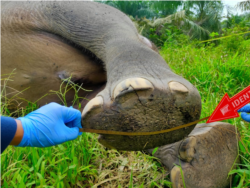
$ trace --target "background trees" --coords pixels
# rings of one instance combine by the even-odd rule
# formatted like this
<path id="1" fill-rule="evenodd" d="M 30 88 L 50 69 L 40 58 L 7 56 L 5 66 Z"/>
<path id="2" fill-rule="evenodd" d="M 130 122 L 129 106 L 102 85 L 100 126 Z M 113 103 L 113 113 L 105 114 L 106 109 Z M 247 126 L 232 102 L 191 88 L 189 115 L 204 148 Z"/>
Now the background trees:
<path id="1" fill-rule="evenodd" d="M 239 3 L 238 3 L 237 7 L 238 5 L 238 9 L 239 7 L 242 11 L 246 11 L 250 10 L 250 0 L 247 0 L 243 1 Z"/>
<path id="2" fill-rule="evenodd" d="M 122 1 L 111 0 L 107 1 L 100 1 L 103 3 L 107 4 L 116 8 L 120 10 L 126 14 L 134 17 L 135 18 L 144 18 L 151 19 L 155 18 L 164 17 L 174 13 L 178 10 L 176 9 L 183 4 L 183 1 L 144 1 L 146 0 L 138 1 Z"/>
<path id="3" fill-rule="evenodd" d="M 131 16 L 135 18 L 140 18 L 144 17 L 148 19 L 153 18 L 151 17 L 155 16 L 155 13 L 151 7 L 151 2 L 149 1 L 103 1 L 103 3 L 107 4 L 116 8 L 120 10 L 126 14 Z"/>
<path id="4" fill-rule="evenodd" d="M 221 31 L 221 26 L 222 12 L 224 7 L 221 1 L 186 1 L 183 8 L 186 12 L 189 20 L 192 21 L 198 25 L 202 28 L 207 31 L 202 33 L 197 30 L 195 30 L 191 27 L 189 30 L 188 34 L 194 38 L 202 39 L 202 40 L 210 38 L 209 37 L 209 33 L 213 32 L 217 32 L 220 33 Z"/>
<path id="5" fill-rule="evenodd" d="M 137 27 L 139 32 L 153 41 L 156 45 L 160 47 L 164 45 L 164 43 L 172 43 L 176 44 L 196 40 L 206 40 L 212 38 L 223 36 L 229 34 L 226 30 L 231 29 L 239 25 L 245 29 L 238 29 L 238 31 L 236 32 L 248 30 L 244 27 L 250 27 L 250 4 L 250 0 L 243 1 L 238 3 L 237 7 L 231 7 L 224 4 L 220 1 L 211 1 L 207 0 L 203 1 L 145 1 L 146 0 L 138 1 L 118 1 L 112 0 L 110 1 L 101 1 L 122 11 L 132 19 Z M 239 10 L 246 11 L 244 14 L 239 15 L 232 12 L 236 8 Z"/>

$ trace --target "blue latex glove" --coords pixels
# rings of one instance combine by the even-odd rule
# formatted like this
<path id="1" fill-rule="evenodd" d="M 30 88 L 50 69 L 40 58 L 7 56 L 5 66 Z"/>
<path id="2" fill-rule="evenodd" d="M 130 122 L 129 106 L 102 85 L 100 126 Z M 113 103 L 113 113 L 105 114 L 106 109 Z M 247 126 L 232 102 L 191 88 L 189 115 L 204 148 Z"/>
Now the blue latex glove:
<path id="1" fill-rule="evenodd" d="M 30 113 L 24 117 L 18 118 L 21 122 L 23 127 L 24 133 L 22 140 L 18 146 L 19 147 L 31 146 L 32 147 L 46 147 L 55 145 L 60 144 L 67 141 L 76 139 L 80 135 L 79 128 L 81 128 L 81 113 L 77 110 L 71 107 L 71 108 L 60 105 L 56 103 L 50 103 Z"/>
<path id="2" fill-rule="evenodd" d="M 247 104 L 247 105 L 238 110 L 238 112 L 242 112 L 241 115 L 242 119 L 248 122 L 250 122 L 250 114 L 247 113 L 250 113 L 250 104 Z"/>

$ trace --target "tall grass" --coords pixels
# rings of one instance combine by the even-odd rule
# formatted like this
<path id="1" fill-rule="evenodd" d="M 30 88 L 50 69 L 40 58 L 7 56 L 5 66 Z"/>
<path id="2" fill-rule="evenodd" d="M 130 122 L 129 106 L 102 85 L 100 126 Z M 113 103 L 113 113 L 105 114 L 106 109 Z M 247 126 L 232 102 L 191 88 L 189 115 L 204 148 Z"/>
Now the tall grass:
<path id="1" fill-rule="evenodd" d="M 35 148 L 29 147 L 25 148 L 9 146 L 1 156 L 1 181 L 2 187 L 13 187 L 17 188 L 30 187 L 80 187 L 122 187 L 129 184 L 132 186 L 148 187 L 162 185 L 167 185 L 171 184 L 165 177 L 166 172 L 163 166 L 161 166 L 157 159 L 141 152 L 121 152 L 113 150 L 108 150 L 97 142 L 98 135 L 88 133 L 84 133 L 75 140 L 67 142 L 56 146 L 45 148 Z M 5 94 L 5 89 L 7 82 L 12 81 L 10 78 L 15 73 L 12 73 L 3 78 L 4 82 L 1 95 L 3 99 L 1 107 L 1 115 L 9 116 L 14 115 L 22 116 L 38 108 L 36 103 L 29 102 L 25 108 L 19 108 L 14 112 L 9 112 L 8 108 L 9 104 L 15 97 L 8 98 Z M 52 91 L 47 94 L 56 94 L 61 100 L 62 104 L 67 105 L 65 98 L 67 92 L 71 89 L 78 91 L 83 88 L 71 82 L 70 78 L 63 81 L 59 91 Z M 85 99 L 80 97 L 76 94 L 73 101 L 78 104 L 79 110 L 81 107 L 80 99 Z M 21 99 L 16 95 L 17 99 Z"/>
<path id="2" fill-rule="evenodd" d="M 205 48 L 195 48 L 194 45 L 186 45 L 181 48 L 174 49 L 170 47 L 164 47 L 160 52 L 162 56 L 170 66 L 173 71 L 190 81 L 194 85 L 195 85 L 200 93 L 202 100 L 202 110 L 201 117 L 205 117 L 211 115 L 214 110 L 226 92 L 231 97 L 250 85 L 250 40 L 239 42 L 240 49 L 244 49 L 244 51 L 233 51 L 229 50 L 223 45 L 211 48 L 209 46 Z M 250 127 L 248 123 L 239 118 L 235 118 L 224 121 L 230 123 L 237 127 L 241 135 L 239 142 L 239 156 L 241 162 L 236 169 L 231 171 L 229 174 L 235 174 L 232 184 L 232 187 L 239 188 L 250 187 Z"/>
<path id="3" fill-rule="evenodd" d="M 17 188 L 28 187 L 114 187 L 171 187 L 168 173 L 157 159 L 142 152 L 121 152 L 113 150 L 108 150 L 97 142 L 97 135 L 88 133 L 83 133 L 83 135 L 72 141 L 60 145 L 47 148 L 22 148 L 9 146 L 5 152 L 1 155 L 1 177 L 2 187 L 13 187 Z M 249 69 L 250 63 L 250 41 L 243 41 L 246 51 L 236 52 L 226 51 L 222 46 L 212 48 L 206 47 L 196 48 L 192 45 L 187 45 L 177 48 L 162 48 L 161 54 L 173 71 L 187 79 L 196 86 L 200 93 L 202 98 L 202 111 L 201 118 L 211 114 L 220 100 L 226 92 L 232 96 L 249 85 L 250 73 Z M 231 187 L 250 187 L 250 153 L 250 131 L 249 124 L 238 118 L 226 120 L 237 127 L 241 134 L 241 140 L 239 143 L 239 155 L 241 162 L 236 169 L 231 171 L 230 174 L 235 174 Z M 1 115 L 11 115 L 6 108 L 1 109 Z M 54 92 L 63 98 L 62 92 Z M 35 108 L 35 104 L 31 103 L 29 108 Z M 23 115 L 31 111 L 23 111 Z M 76 103 L 79 102 L 76 95 Z"/>

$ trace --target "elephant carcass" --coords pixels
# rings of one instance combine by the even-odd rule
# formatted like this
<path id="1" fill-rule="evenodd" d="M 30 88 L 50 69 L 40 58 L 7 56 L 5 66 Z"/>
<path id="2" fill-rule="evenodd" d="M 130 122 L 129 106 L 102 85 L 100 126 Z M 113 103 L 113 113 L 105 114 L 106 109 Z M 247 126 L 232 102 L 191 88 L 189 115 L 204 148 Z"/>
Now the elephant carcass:
<path id="1" fill-rule="evenodd" d="M 28 88 L 20 95 L 33 103 L 51 90 L 56 90 L 60 88 L 61 80 L 72 76 L 72 81 L 82 85 L 83 88 L 94 90 L 89 94 L 92 98 L 85 107 L 82 114 L 82 124 L 84 128 L 130 132 L 148 132 L 169 129 L 199 119 L 201 110 L 201 98 L 196 88 L 188 81 L 172 72 L 168 65 L 158 53 L 152 49 L 149 42 L 140 36 L 131 20 L 123 13 L 116 9 L 103 4 L 92 2 L 11 2 L 3 4 L 2 13 L 2 54 L 1 58 L 2 66 L 2 74 L 9 73 L 16 68 L 16 73 L 9 87 L 19 91 Z M 164 134 L 144 136 L 100 135 L 99 140 L 103 145 L 120 150 L 138 150 L 147 149 L 179 141 L 189 134 L 195 125 Z M 52 101 L 58 102 L 57 95 L 48 95 L 37 102 L 41 105 Z M 73 89 L 66 97 L 67 102 L 71 100 L 74 95 Z M 89 93 L 83 91 L 78 95 L 85 96 Z"/>

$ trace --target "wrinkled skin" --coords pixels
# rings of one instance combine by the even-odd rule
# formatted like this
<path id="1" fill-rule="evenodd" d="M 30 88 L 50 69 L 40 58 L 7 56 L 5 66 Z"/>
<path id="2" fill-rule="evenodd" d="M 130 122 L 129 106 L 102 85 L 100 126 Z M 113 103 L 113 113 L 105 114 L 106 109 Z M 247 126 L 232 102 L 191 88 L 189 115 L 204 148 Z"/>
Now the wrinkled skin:
<path id="1" fill-rule="evenodd" d="M 82 90 L 78 95 L 92 99 L 85 107 L 82 114 L 82 123 L 85 128 L 131 132 L 142 132 L 157 131 L 174 127 L 197 120 L 200 116 L 201 106 L 200 96 L 196 88 L 186 80 L 172 72 L 169 67 L 159 54 L 153 50 L 153 45 L 145 38 L 139 35 L 131 20 L 124 14 L 116 9 L 102 4 L 91 2 L 16 2 L 3 4 L 2 13 L 2 74 L 10 73 L 16 67 L 16 73 L 13 82 L 9 82 L 9 86 L 19 91 L 30 88 L 22 92 L 21 97 L 34 102 L 39 99 L 51 90 L 59 90 L 62 79 L 72 76 L 72 81 L 79 84 L 84 88 L 93 90 L 92 94 Z M 101 135 L 99 141 L 107 147 L 122 150 L 136 150 L 147 149 L 181 140 L 190 133 L 194 126 L 164 134 L 148 136 L 127 136 Z M 39 106 L 51 101 L 60 102 L 56 95 L 49 95 L 38 101 Z M 66 101 L 71 101 L 74 95 L 73 89 L 66 97 Z"/>
<path id="2" fill-rule="evenodd" d="M 170 172 L 171 181 L 173 184 L 173 188 L 183 188 L 183 178 L 184 178 L 186 188 L 225 188 L 230 187 L 230 181 L 232 181 L 232 177 L 227 175 L 231 169 L 234 169 L 239 162 L 238 151 L 238 143 L 239 135 L 237 136 L 236 128 L 230 124 L 222 122 L 214 122 L 216 123 L 204 124 L 198 124 L 188 137 L 178 142 L 160 147 L 158 149 L 154 154 L 155 158 L 157 156 Z M 154 149 L 151 149 L 147 152 L 152 153 Z M 183 172 L 183 177 L 182 179 L 181 168 Z"/>
<path id="3" fill-rule="evenodd" d="M 58 91 L 63 79 L 70 77 L 73 82 L 85 88 L 93 91 L 79 91 L 78 96 L 90 99 L 89 103 L 86 99 L 82 103 L 82 124 L 84 128 L 133 132 L 144 132 L 157 131 L 174 127 L 199 119 L 201 110 L 201 100 L 197 89 L 185 79 L 173 73 L 149 40 L 139 35 L 131 20 L 120 11 L 106 5 L 92 2 L 14 2 L 12 3 L 2 3 L 1 54 L 2 74 L 7 74 L 16 69 L 12 81 L 8 83 L 7 96 L 12 97 L 19 91 L 23 91 L 19 96 L 42 105 L 49 102 L 61 102 L 56 95 L 49 95 L 42 97 L 51 90 Z M 195 125 L 187 128 L 174 131 L 170 133 L 148 136 L 127 136 L 99 135 L 99 141 L 106 147 L 121 150 L 136 150 L 149 149 L 171 143 L 175 146 L 192 131 Z M 74 96 L 74 90 L 70 90 L 66 96 L 66 101 L 70 104 Z M 207 177 L 207 171 L 203 171 L 198 164 L 196 168 L 201 173 L 202 177 Z M 177 162 L 172 158 L 168 163 L 169 170 L 174 169 L 172 165 Z M 159 158 L 166 164 L 164 155 L 168 156 L 168 150 L 163 154 L 159 154 Z M 175 175 L 171 180 L 177 184 L 182 181 Z M 197 148 L 205 154 L 207 145 Z M 212 170 L 216 165 L 225 168 L 221 163 L 216 162 L 211 166 Z M 226 142 L 219 143 L 218 148 L 222 147 Z M 212 157 L 218 157 L 219 153 L 214 153 Z M 228 168 L 224 169 L 223 173 L 228 173 Z M 225 181 L 220 178 L 216 182 Z M 185 167 L 184 174 L 188 172 Z M 25 106 L 25 102 L 19 104 Z M 233 156 L 229 160 L 231 164 Z M 179 154 L 175 147 L 174 151 Z"/>

